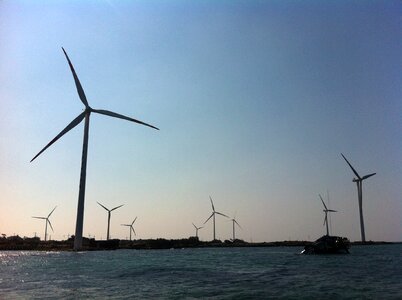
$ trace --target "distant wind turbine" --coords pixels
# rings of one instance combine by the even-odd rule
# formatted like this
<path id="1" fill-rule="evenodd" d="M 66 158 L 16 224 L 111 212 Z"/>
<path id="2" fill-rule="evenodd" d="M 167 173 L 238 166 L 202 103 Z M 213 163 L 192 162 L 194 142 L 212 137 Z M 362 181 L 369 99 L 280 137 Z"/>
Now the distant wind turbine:
<path id="1" fill-rule="evenodd" d="M 196 235 L 195 235 L 198 239 L 198 230 L 203 228 L 203 226 L 201 227 L 197 227 L 193 222 L 192 224 L 194 227 L 196 231 Z"/>
<path id="2" fill-rule="evenodd" d="M 44 241 L 48 240 L 47 239 L 47 225 L 49 224 L 53 232 L 54 232 L 53 228 L 49 219 L 49 218 L 56 208 L 57 206 L 48 214 L 48 216 L 46 217 L 37 217 L 33 216 L 32 218 L 42 219 L 46 220 L 45 223 L 45 232 Z M 36 233 L 35 231 L 35 235 L 36 237 Z"/>
<path id="3" fill-rule="evenodd" d="M 215 223 L 215 216 L 216 214 L 229 218 L 228 216 L 222 213 L 215 211 L 214 205 L 212 200 L 211 196 L 209 197 L 211 202 L 212 208 L 212 213 L 208 219 L 204 222 L 204 224 L 208 222 L 208 220 L 212 218 L 213 216 L 213 240 L 216 240 L 216 236 Z"/>
<path id="4" fill-rule="evenodd" d="M 361 177 L 353 167 L 342 153 L 341 154 L 342 156 L 349 166 L 355 175 L 356 175 L 357 179 L 355 178 L 351 181 L 356 182 L 357 186 L 358 196 L 359 212 L 360 216 L 360 220 L 361 238 L 362 242 L 366 242 L 364 226 L 363 214 L 362 201 L 363 195 L 362 197 L 363 192 L 362 187 L 363 180 L 375 175 L 377 173 L 372 173 Z"/>
<path id="5" fill-rule="evenodd" d="M 137 218 L 136 216 L 135 218 L 131 224 L 121 224 L 121 226 L 125 226 L 129 227 L 130 231 L 130 242 L 132 239 L 132 232 L 133 232 L 135 236 L 136 234 L 136 233 L 134 229 L 133 225 L 135 222 Z"/>
<path id="6" fill-rule="evenodd" d="M 326 230 L 327 236 L 329 236 L 329 232 L 328 219 L 328 212 L 337 212 L 337 211 L 329 209 L 327 207 L 320 194 L 319 195 L 319 196 L 324 206 L 324 210 L 322 211 L 325 213 L 324 224 L 322 225 L 326 225 Z"/>
<path id="7" fill-rule="evenodd" d="M 97 203 L 106 210 L 108 211 L 108 217 L 107 234 L 107 240 L 109 240 L 110 236 L 109 234 L 110 230 L 110 226 L 111 212 L 123 206 L 123 205 L 118 206 L 113 208 L 114 209 L 110 209 L 110 210 L 100 203 L 98 201 Z"/>
<path id="8" fill-rule="evenodd" d="M 81 113 L 64 129 L 40 151 L 31 161 L 35 160 L 38 156 L 65 134 L 75 127 L 85 119 L 84 133 L 83 144 L 79 190 L 76 224 L 74 246 L 74 250 L 80 250 L 82 246 L 83 223 L 84 213 L 85 191 L 86 179 L 87 159 L 88 147 L 89 127 L 90 115 L 92 112 L 129 121 L 133 122 L 159 130 L 158 128 L 143 122 L 117 113 L 106 110 L 100 110 L 91 108 L 86 98 L 86 96 L 73 66 L 64 48 L 62 48 L 71 70 L 80 100 L 85 105 L 85 110 Z"/>
<path id="9" fill-rule="evenodd" d="M 235 241 L 235 224 L 241 229 L 242 229 L 239 223 L 236 221 L 235 217 L 231 219 L 232 223 L 233 235 L 233 241 Z"/>

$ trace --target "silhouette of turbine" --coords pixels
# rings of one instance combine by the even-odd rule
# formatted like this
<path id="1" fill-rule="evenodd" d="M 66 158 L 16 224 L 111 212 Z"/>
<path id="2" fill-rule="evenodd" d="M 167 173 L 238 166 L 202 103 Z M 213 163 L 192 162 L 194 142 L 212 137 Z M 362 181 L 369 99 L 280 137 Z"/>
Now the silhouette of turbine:
<path id="1" fill-rule="evenodd" d="M 79 190 L 77 213 L 75 235 L 74 246 L 74 250 L 80 250 L 82 246 L 83 223 L 84 213 L 85 191 L 86 179 L 87 159 L 88 147 L 89 127 L 90 115 L 92 112 L 141 124 L 158 130 L 158 128 L 138 120 L 106 110 L 100 110 L 91 108 L 87 100 L 83 89 L 72 64 L 64 48 L 62 48 L 71 70 L 80 100 L 85 105 L 85 110 L 80 114 L 64 129 L 40 151 L 31 161 L 35 160 L 38 156 L 65 134 L 75 127 L 85 119 L 84 133 L 81 166 Z"/>
<path id="2" fill-rule="evenodd" d="M 198 239 L 198 230 L 203 228 L 203 226 L 201 227 L 197 227 L 193 222 L 192 224 L 194 227 L 196 231 L 196 235 L 195 235 Z"/>
<path id="3" fill-rule="evenodd" d="M 212 208 L 212 213 L 208 219 L 204 222 L 204 224 L 208 222 L 208 220 L 212 218 L 213 216 L 213 240 L 216 240 L 216 236 L 215 223 L 215 216 L 216 214 L 229 218 L 228 216 L 222 213 L 215 211 L 214 205 L 212 200 L 211 196 L 209 197 L 211 202 Z"/>
<path id="4" fill-rule="evenodd" d="M 326 231 L 328 237 L 329 235 L 328 218 L 328 212 L 337 212 L 337 211 L 329 209 L 327 207 L 320 194 L 319 195 L 319 196 L 324 206 L 324 210 L 323 211 L 325 214 L 324 222 L 323 226 L 326 225 Z"/>
<path id="5" fill-rule="evenodd" d="M 241 230 L 242 228 L 238 222 L 236 221 L 235 217 L 231 219 L 232 223 L 233 237 L 233 241 L 235 241 L 235 223 Z"/>
<path id="6" fill-rule="evenodd" d="M 353 167 L 342 153 L 341 154 L 342 156 L 349 166 L 355 175 L 356 175 L 357 179 L 355 178 L 351 181 L 356 182 L 357 186 L 358 196 L 359 212 L 360 216 L 360 220 L 361 238 L 362 242 L 366 242 L 365 236 L 364 223 L 363 216 L 362 201 L 363 195 L 362 197 L 363 192 L 362 187 L 363 180 L 375 175 L 377 173 L 372 173 L 361 177 Z"/>
<path id="7" fill-rule="evenodd" d="M 110 230 L 110 223 L 111 213 L 112 211 L 117 209 L 123 206 L 123 205 L 118 206 L 112 209 L 110 209 L 110 210 L 100 203 L 98 201 L 97 203 L 106 210 L 108 211 L 108 217 L 107 234 L 107 240 L 109 240 L 110 236 L 109 234 Z"/>
<path id="8" fill-rule="evenodd" d="M 130 231 L 130 242 L 132 239 L 132 232 L 133 232 L 135 236 L 136 234 L 136 233 L 134 229 L 133 225 L 135 222 L 137 218 L 136 216 L 135 218 L 131 224 L 121 224 L 121 226 L 125 226 L 129 227 Z"/>
<path id="9" fill-rule="evenodd" d="M 48 214 L 48 216 L 46 217 L 37 217 L 33 216 L 32 218 L 42 219 L 46 220 L 45 223 L 45 232 L 44 241 L 48 240 L 47 239 L 47 225 L 49 224 L 53 232 L 54 232 L 53 228 L 49 219 L 49 218 L 56 208 L 57 206 Z"/>

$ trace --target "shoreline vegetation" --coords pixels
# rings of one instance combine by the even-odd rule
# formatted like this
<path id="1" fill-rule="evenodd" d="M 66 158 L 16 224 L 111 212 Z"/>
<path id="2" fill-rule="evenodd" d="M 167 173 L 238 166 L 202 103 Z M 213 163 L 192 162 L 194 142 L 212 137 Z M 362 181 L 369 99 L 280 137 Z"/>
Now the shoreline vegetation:
<path id="1" fill-rule="evenodd" d="M 94 251 L 111 250 L 126 249 L 143 250 L 166 249 L 200 248 L 217 247 L 288 247 L 293 246 L 302 247 L 314 243 L 310 241 L 287 241 L 265 242 L 247 242 L 239 239 L 222 241 L 218 240 L 210 241 L 201 241 L 196 237 L 192 237 L 180 239 L 165 239 L 161 238 L 153 239 L 140 239 L 131 241 L 115 239 L 107 240 L 96 240 L 93 238 L 87 238 L 83 237 L 83 251 Z M 37 237 L 30 238 L 26 237 L 23 238 L 18 236 L 0 237 L 0 251 L 7 250 L 24 250 L 47 251 L 72 251 L 74 243 L 74 235 L 67 240 L 59 241 L 54 240 L 46 241 L 42 241 Z M 364 243 L 360 242 L 351 242 L 351 245 L 362 245 L 395 244 L 400 244 L 401 242 L 368 241 Z"/>

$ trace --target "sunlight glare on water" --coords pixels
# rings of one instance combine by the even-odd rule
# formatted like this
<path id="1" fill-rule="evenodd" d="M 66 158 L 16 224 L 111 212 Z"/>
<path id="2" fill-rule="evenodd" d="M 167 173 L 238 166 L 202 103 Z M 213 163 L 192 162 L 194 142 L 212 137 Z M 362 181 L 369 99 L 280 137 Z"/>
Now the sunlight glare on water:
<path id="1" fill-rule="evenodd" d="M 291 299 L 328 297 L 332 299 L 358 298 L 389 299 L 402 299 L 402 245 L 382 245 L 380 246 L 353 246 L 350 255 L 319 256 L 315 255 L 299 255 L 301 249 L 297 247 L 251 248 L 214 248 L 171 250 L 127 250 L 83 252 L 76 253 L 72 252 L 6 251 L 0 253 L 0 299 L 31 298 L 106 298 L 212 298 L 219 299 L 242 298 L 282 298 Z"/>

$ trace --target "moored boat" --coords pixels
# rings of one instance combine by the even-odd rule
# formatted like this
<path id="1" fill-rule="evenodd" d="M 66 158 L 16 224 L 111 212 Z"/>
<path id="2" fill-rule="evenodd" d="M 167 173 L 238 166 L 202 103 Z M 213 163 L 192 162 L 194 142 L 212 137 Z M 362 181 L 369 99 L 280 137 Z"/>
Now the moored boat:
<path id="1" fill-rule="evenodd" d="M 349 254 L 350 242 L 347 238 L 343 237 L 324 235 L 311 244 L 305 246 L 305 247 L 301 254 Z"/>

